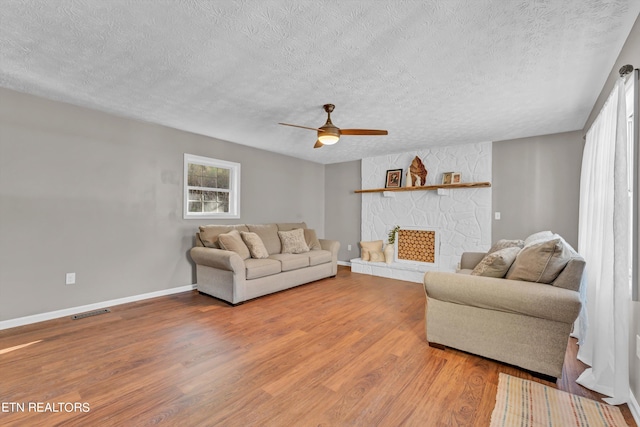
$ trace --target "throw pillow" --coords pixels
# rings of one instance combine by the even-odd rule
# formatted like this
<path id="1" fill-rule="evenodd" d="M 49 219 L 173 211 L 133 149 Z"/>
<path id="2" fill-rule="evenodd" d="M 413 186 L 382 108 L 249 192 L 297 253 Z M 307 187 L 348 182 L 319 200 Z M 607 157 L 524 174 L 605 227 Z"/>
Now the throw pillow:
<path id="1" fill-rule="evenodd" d="M 550 231 L 542 231 L 529 235 L 524 241 L 525 246 L 531 244 L 535 242 L 546 240 L 550 240 L 555 235 Z"/>
<path id="2" fill-rule="evenodd" d="M 300 228 L 295 230 L 287 231 L 278 231 L 278 235 L 281 241 L 282 248 L 281 253 L 286 253 L 295 254 L 308 252 L 309 248 L 305 240 L 304 230 Z"/>
<path id="3" fill-rule="evenodd" d="M 321 246 L 318 238 L 314 229 L 304 229 L 304 232 L 305 240 L 310 250 L 321 250 Z"/>
<path id="4" fill-rule="evenodd" d="M 383 252 L 381 251 L 370 251 L 370 257 L 369 261 L 374 262 L 385 262 L 385 257 Z"/>
<path id="5" fill-rule="evenodd" d="M 522 240 L 516 240 L 500 239 L 489 249 L 488 253 L 492 253 L 502 249 L 514 247 L 523 248 L 524 246 L 524 241 Z"/>
<path id="6" fill-rule="evenodd" d="M 515 260 L 521 248 L 517 246 L 513 246 L 511 247 L 507 247 L 488 254 L 478 263 L 471 273 L 471 275 L 499 278 L 503 278 Z"/>
<path id="7" fill-rule="evenodd" d="M 382 253 L 383 247 L 383 240 L 378 240 L 376 241 L 361 241 L 360 244 L 362 254 L 360 258 L 364 261 L 371 261 L 371 252 L 378 252 Z M 382 260 L 384 262 L 384 254 Z"/>
<path id="8" fill-rule="evenodd" d="M 507 279 L 518 280 L 550 284 L 552 283 L 564 268 L 571 258 L 571 253 L 565 245 L 564 240 L 560 237 L 556 237 L 550 240 L 534 242 L 521 249 L 506 276 Z"/>
<path id="9" fill-rule="evenodd" d="M 218 237 L 219 242 L 222 249 L 235 252 L 244 260 L 250 258 L 251 256 L 250 252 L 246 245 L 242 239 L 240 234 L 237 230 L 233 230 L 227 233 L 221 234 Z"/>
<path id="10" fill-rule="evenodd" d="M 250 232 L 245 232 L 240 232 L 242 239 L 248 248 L 252 258 L 261 259 L 269 258 L 269 254 L 264 244 L 260 238 L 256 233 Z"/>

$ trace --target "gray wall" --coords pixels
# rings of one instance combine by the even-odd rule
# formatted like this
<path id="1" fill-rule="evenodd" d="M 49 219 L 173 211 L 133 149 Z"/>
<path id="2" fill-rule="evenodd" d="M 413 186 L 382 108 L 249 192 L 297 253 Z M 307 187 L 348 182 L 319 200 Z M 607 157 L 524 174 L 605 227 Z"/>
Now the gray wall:
<path id="1" fill-rule="evenodd" d="M 612 68 L 608 78 L 586 123 L 584 129 L 584 134 L 588 130 L 600 111 L 613 88 L 616 80 L 619 76 L 618 70 L 624 65 L 631 64 L 636 68 L 640 68 L 640 16 L 636 21 L 616 62 Z M 640 302 L 630 302 L 630 319 L 629 344 L 630 350 L 629 358 L 630 362 L 629 371 L 629 379 L 632 391 L 637 400 L 640 400 L 640 359 L 636 355 L 636 336 L 640 336 Z M 635 148 L 640 148 L 640 144 L 637 140 Z M 636 192 L 640 191 L 640 184 L 635 189 Z M 635 112 L 635 114 L 640 114 L 640 112 Z M 635 255 L 640 257 L 640 253 Z"/>
<path id="2" fill-rule="evenodd" d="M 325 166 L 325 228 L 327 236 L 341 242 L 340 252 L 337 258 L 341 261 L 348 261 L 359 256 L 361 212 L 362 195 L 353 192 L 361 187 L 361 161 L 344 162 Z M 348 250 L 348 245 L 351 245 L 351 251 Z"/>
<path id="3" fill-rule="evenodd" d="M 492 197 L 493 211 L 501 213 L 501 220 L 493 219 L 492 230 L 492 242 L 502 238 L 511 239 L 523 238 L 537 231 L 550 230 L 559 234 L 577 249 L 580 174 L 584 139 L 581 131 L 512 140 L 493 142 L 493 158 Z"/>
<path id="4" fill-rule="evenodd" d="M 305 221 L 322 237 L 324 233 L 324 169 L 322 165 L 147 123 L 135 121 L 7 90 L 0 88 L 0 321 L 182 286 L 194 283 L 194 268 L 188 256 L 198 226 L 213 220 L 182 220 L 182 194 L 183 152 L 241 163 L 241 218 L 232 222 L 247 223 Z M 77 272 L 76 285 L 65 285 L 66 272 Z"/>

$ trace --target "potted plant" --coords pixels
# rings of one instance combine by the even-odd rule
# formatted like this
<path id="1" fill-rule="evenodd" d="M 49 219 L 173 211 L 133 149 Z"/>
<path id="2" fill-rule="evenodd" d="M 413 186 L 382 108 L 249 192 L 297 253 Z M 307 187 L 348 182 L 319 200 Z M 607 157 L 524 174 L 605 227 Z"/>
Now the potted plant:
<path id="1" fill-rule="evenodd" d="M 388 234 L 388 244 L 384 247 L 385 262 L 390 265 L 394 260 L 394 253 L 395 251 L 394 246 L 396 237 L 396 233 L 400 230 L 400 226 L 398 225 L 392 228 Z"/>

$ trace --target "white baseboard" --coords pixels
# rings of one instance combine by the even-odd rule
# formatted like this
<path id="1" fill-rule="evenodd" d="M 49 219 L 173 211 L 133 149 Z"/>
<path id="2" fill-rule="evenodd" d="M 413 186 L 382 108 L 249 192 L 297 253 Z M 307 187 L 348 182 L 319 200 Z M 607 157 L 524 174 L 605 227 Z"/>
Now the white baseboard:
<path id="1" fill-rule="evenodd" d="M 346 261 L 337 261 L 338 266 L 339 265 L 346 266 L 351 266 L 351 263 Z"/>
<path id="2" fill-rule="evenodd" d="M 640 404 L 639 404 L 637 399 L 634 395 L 632 391 L 630 391 L 630 396 L 628 404 L 629 407 L 636 424 L 640 426 Z"/>
<path id="3" fill-rule="evenodd" d="M 117 299 L 65 309 L 17 318 L 4 321 L 0 321 L 0 330 L 16 327 L 73 315 L 85 312 L 108 307 L 152 298 L 190 291 L 197 288 L 195 285 L 186 285 L 179 287 L 173 288 L 137 295 Z"/>

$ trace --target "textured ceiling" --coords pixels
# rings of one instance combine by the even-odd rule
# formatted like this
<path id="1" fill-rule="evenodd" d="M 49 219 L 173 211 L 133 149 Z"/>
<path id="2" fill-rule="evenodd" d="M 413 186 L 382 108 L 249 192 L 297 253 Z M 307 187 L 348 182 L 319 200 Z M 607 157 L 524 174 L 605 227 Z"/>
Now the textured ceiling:
<path id="1" fill-rule="evenodd" d="M 322 163 L 333 163 L 438 145 L 509 139 L 581 129 L 640 11 L 640 0 L 366 0 L 291 1 L 287 0 L 138 0 L 0 0 L 0 86 Z M 388 129 L 389 136 L 343 136 L 337 145 L 314 150 L 315 132 L 276 124 L 280 121 L 314 127 L 324 124 L 326 117 L 322 104 L 337 104 L 331 119 L 338 127 Z"/>

